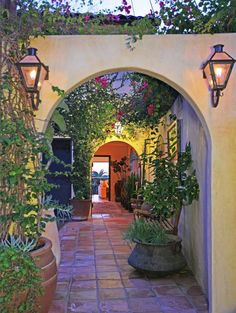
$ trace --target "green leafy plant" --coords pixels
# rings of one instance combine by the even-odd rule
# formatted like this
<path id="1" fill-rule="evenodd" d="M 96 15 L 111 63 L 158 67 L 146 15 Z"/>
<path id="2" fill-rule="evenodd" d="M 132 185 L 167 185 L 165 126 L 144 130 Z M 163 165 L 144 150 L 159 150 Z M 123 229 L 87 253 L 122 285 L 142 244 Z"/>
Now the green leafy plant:
<path id="1" fill-rule="evenodd" d="M 40 287 L 41 281 L 39 274 L 39 270 L 32 259 L 29 254 L 15 247 L 0 246 L 0 303 L 1 313 L 24 313 L 22 312 L 33 313 L 38 312 L 38 305 L 36 300 L 38 296 L 42 293 L 42 288 Z"/>
<path id="2" fill-rule="evenodd" d="M 74 161 L 71 174 L 71 181 L 72 181 L 76 199 L 89 199 L 91 195 L 91 162 L 94 151 L 98 144 L 104 142 L 109 133 L 115 114 L 115 109 L 112 104 L 118 97 L 107 84 L 105 80 L 102 81 L 104 85 L 102 86 L 99 80 L 93 80 L 81 86 L 67 96 L 64 101 L 68 107 L 68 110 L 60 109 L 63 115 L 66 123 L 67 133 L 73 141 L 74 155 Z"/>
<path id="3" fill-rule="evenodd" d="M 127 175 L 129 172 L 130 171 L 128 163 L 128 159 L 125 155 L 124 157 L 122 157 L 120 161 L 115 160 L 111 162 L 111 167 L 112 165 L 113 172 L 117 174 L 119 180 L 126 180 L 127 176 Z"/>
<path id="4" fill-rule="evenodd" d="M 128 229 L 124 234 L 124 239 L 130 241 L 137 241 L 142 243 L 151 244 L 164 244 L 168 242 L 168 236 L 163 228 L 162 228 L 156 223 L 152 223 L 147 221 L 143 219 L 137 219 L 139 220 L 135 220 L 132 224 L 130 224 Z"/>
<path id="5" fill-rule="evenodd" d="M 153 182 L 148 182 L 144 185 L 142 194 L 145 202 L 149 203 L 152 207 L 151 212 L 159 218 L 168 218 L 174 216 L 176 217 L 176 223 L 175 228 L 178 229 L 178 222 L 182 207 L 185 205 L 190 205 L 194 200 L 198 200 L 199 194 L 199 187 L 195 172 L 192 168 L 192 161 L 190 144 L 187 144 L 184 152 L 180 153 L 176 164 L 169 155 L 165 155 L 154 152 L 154 154 L 150 162 L 150 166 L 152 170 L 153 178 Z"/>

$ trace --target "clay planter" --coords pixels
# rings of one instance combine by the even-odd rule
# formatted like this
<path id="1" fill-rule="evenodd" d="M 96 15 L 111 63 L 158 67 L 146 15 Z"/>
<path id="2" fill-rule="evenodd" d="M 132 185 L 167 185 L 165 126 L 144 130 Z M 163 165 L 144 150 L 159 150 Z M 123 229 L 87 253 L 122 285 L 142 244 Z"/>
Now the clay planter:
<path id="1" fill-rule="evenodd" d="M 70 200 L 71 204 L 73 207 L 72 216 L 72 220 L 79 220 L 77 221 L 83 220 L 87 220 L 89 216 L 91 207 L 91 199 L 81 200 L 79 200 L 74 198 Z"/>
<path id="2" fill-rule="evenodd" d="M 52 244 L 50 240 L 44 237 L 40 237 L 39 243 L 42 247 L 30 253 L 37 267 L 41 269 L 40 274 L 42 280 L 43 294 L 39 297 L 38 302 L 41 308 L 39 313 L 48 313 L 51 304 L 53 300 L 56 288 L 57 280 L 57 272 L 56 259 L 52 252 Z"/>
<path id="3" fill-rule="evenodd" d="M 185 267 L 186 263 L 185 259 L 181 251 L 181 240 L 178 236 L 170 235 L 169 234 L 170 242 L 165 244 L 146 244 L 135 241 L 136 244 L 131 254 L 128 259 L 128 263 L 133 267 L 138 270 L 148 273 L 161 274 L 167 274 L 171 272 L 175 272 L 180 270 Z"/>
<path id="4" fill-rule="evenodd" d="M 59 238 L 59 234 L 56 220 L 48 222 L 47 223 L 45 229 L 42 235 L 44 237 L 48 238 L 52 243 L 52 251 L 55 257 L 56 257 L 56 261 L 57 267 L 59 267 L 61 256 L 60 242 Z M 43 211 L 43 215 L 49 215 L 54 218 L 55 218 L 54 210 L 52 207 L 51 209 Z"/>

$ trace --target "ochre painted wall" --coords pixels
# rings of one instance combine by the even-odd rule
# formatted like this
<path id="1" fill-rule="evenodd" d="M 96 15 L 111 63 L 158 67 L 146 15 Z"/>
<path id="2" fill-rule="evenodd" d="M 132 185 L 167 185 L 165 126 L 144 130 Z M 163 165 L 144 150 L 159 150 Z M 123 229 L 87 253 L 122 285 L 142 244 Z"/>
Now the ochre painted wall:
<path id="1" fill-rule="evenodd" d="M 236 34 L 216 34 L 214 35 L 152 35 L 144 36 L 142 40 L 137 43 L 135 49 L 131 52 L 125 45 L 126 36 L 121 35 L 107 36 L 52 36 L 34 39 L 31 45 L 39 49 L 39 58 L 50 67 L 50 79 L 44 84 L 41 94 L 42 102 L 36 116 L 37 127 L 39 131 L 45 131 L 48 122 L 54 109 L 61 99 L 52 91 L 51 86 L 57 86 L 68 92 L 91 78 L 110 72 L 132 70 L 146 74 L 165 81 L 182 94 L 191 105 L 201 122 L 205 133 L 208 147 L 207 163 L 208 173 L 208 187 L 210 191 L 207 197 L 209 222 L 208 228 L 209 232 L 206 239 L 210 251 L 208 260 L 209 292 L 210 313 L 231 313 L 236 312 L 236 226 L 236 212 L 235 208 L 236 198 L 235 186 L 236 177 L 236 91 L 234 87 L 236 83 L 236 70 L 234 69 L 226 90 L 217 108 L 212 108 L 209 92 L 205 81 L 202 77 L 201 65 L 210 56 L 210 47 L 216 44 L 224 44 L 227 52 L 236 58 Z"/>

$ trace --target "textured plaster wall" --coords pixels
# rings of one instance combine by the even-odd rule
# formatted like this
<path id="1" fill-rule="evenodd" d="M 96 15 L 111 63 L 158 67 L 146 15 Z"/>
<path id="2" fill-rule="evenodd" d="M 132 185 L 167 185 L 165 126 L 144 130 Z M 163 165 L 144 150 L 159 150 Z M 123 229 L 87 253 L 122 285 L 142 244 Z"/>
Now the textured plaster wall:
<path id="1" fill-rule="evenodd" d="M 236 198 L 236 95 L 235 87 L 236 83 L 236 70 L 234 69 L 226 90 L 218 108 L 212 108 L 206 82 L 202 77 L 201 65 L 208 57 L 212 46 L 219 43 L 224 44 L 228 53 L 236 58 L 236 34 L 216 34 L 214 35 L 174 35 L 160 36 L 154 35 L 144 36 L 143 40 L 138 42 L 134 51 L 129 51 L 125 44 L 126 36 L 119 35 L 111 36 L 51 36 L 44 38 L 38 38 L 32 41 L 32 46 L 39 48 L 39 56 L 50 68 L 50 80 L 44 84 L 41 94 L 42 102 L 36 116 L 37 127 L 39 131 L 44 131 L 52 113 L 60 99 L 51 89 L 51 85 L 56 85 L 68 92 L 89 79 L 105 73 L 130 70 L 138 71 L 163 80 L 180 92 L 188 101 L 194 109 L 201 121 L 206 135 L 208 146 L 208 178 L 207 182 L 209 190 L 207 201 L 209 210 L 208 214 L 207 237 L 209 255 L 208 264 L 210 313 L 236 313 L 236 229 L 235 225 L 236 219 L 236 212 L 235 208 Z"/>
<path id="2" fill-rule="evenodd" d="M 200 190 L 199 200 L 192 203 L 192 205 L 185 207 L 182 212 L 180 222 L 179 233 L 183 241 L 183 251 L 189 265 L 206 294 L 208 294 L 208 270 L 207 261 L 209 256 L 208 235 L 207 229 L 210 222 L 208 219 L 208 213 L 209 211 L 207 199 L 208 187 L 207 169 L 208 161 L 208 147 L 206 137 L 202 125 L 193 109 L 187 101 L 181 97 L 179 97 L 173 106 L 172 111 L 176 116 L 180 123 L 181 127 L 181 151 L 184 151 L 186 143 L 187 145 L 190 141 L 193 161 L 193 168 L 195 168 Z"/>

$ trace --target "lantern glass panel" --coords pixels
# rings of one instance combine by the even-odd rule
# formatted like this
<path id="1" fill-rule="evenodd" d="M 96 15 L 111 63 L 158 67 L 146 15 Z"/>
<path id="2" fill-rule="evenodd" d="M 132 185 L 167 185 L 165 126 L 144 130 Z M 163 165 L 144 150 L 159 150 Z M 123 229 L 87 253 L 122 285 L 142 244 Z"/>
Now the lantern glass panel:
<path id="1" fill-rule="evenodd" d="M 36 86 L 35 85 L 38 74 L 39 68 L 38 66 L 27 66 L 21 65 L 21 69 L 24 79 L 25 83 L 27 88 L 31 89 L 35 89 Z"/>
<path id="2" fill-rule="evenodd" d="M 226 86 L 226 85 L 230 71 L 231 67 L 231 64 L 227 63 L 213 63 L 213 70 L 215 78 L 215 83 L 218 89 L 219 88 L 223 88 L 223 90 Z"/>
<path id="3" fill-rule="evenodd" d="M 204 72 L 205 74 L 210 88 L 213 89 L 214 85 L 213 87 L 213 81 L 210 68 L 210 64 L 208 62 L 205 68 L 204 67 Z"/>
<path id="4" fill-rule="evenodd" d="M 45 67 L 43 66 L 42 65 L 41 69 L 38 83 L 37 90 L 40 90 L 45 79 L 46 79 L 47 75 L 47 71 Z"/>

